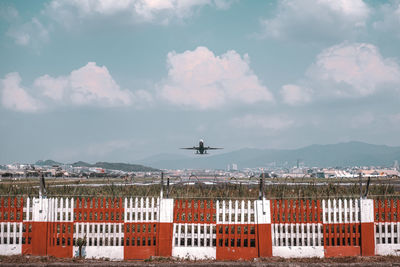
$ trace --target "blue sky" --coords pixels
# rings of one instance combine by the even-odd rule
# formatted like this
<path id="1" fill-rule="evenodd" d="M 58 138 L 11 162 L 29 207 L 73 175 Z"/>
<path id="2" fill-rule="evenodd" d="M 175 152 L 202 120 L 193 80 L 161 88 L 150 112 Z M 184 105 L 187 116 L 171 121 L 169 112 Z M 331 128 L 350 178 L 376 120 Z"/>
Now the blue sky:
<path id="1" fill-rule="evenodd" d="M 194 145 L 202 137 L 209 145 L 226 147 L 224 152 L 247 147 L 272 148 L 296 148 L 312 144 L 327 144 L 354 140 L 394 146 L 400 146 L 400 1 L 324 0 L 243 1 L 237 0 L 126 0 L 117 2 L 109 0 L 74 0 L 18 1 L 0 2 L 0 163 L 27 162 L 50 158 L 64 162 L 82 160 L 93 162 L 100 160 L 130 162 L 159 153 L 186 153 L 176 148 Z"/>

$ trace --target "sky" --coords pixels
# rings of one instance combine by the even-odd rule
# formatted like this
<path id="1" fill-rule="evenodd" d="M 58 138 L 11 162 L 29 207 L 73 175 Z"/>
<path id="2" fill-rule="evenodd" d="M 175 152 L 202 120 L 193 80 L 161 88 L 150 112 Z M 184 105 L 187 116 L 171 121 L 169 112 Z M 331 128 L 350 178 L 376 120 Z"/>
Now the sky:
<path id="1" fill-rule="evenodd" d="M 226 148 L 221 153 L 244 148 L 266 148 L 293 149 L 309 145 L 357 141 L 400 147 L 400 1 L 346 0 L 123 0 L 51 0 L 43 1 L 0 1 L 0 163 L 31 162 L 41 159 L 51 159 L 67 163 L 82 160 L 89 162 L 105 161 L 130 163 L 159 153 L 192 154 L 177 148 L 196 145 L 202 137 L 207 145 Z"/>

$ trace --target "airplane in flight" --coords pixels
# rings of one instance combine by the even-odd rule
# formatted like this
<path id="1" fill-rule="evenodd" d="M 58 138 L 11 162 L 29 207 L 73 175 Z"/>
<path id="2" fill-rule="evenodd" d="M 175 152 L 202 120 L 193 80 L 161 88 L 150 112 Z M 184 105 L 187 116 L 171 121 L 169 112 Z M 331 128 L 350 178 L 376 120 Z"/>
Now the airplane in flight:
<path id="1" fill-rule="evenodd" d="M 189 147 L 185 148 L 181 148 L 181 149 L 196 150 L 196 154 L 207 154 L 207 150 L 211 150 L 224 149 L 222 148 L 218 148 L 206 146 L 204 146 L 204 141 L 201 139 L 198 146 Z"/>

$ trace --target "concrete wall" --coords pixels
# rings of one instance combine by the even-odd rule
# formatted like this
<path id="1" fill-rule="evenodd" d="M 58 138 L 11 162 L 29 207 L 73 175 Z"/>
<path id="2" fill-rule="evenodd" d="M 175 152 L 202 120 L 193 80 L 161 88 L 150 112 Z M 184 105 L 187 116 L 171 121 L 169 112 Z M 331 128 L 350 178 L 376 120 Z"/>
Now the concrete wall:
<path id="1" fill-rule="evenodd" d="M 124 258 L 124 247 L 122 246 L 107 246 L 109 247 L 101 246 L 84 246 L 82 249 L 82 255 L 84 258 L 91 259 L 91 258 L 96 259 L 101 259 L 101 258 L 113 260 L 123 260 Z M 79 247 L 77 246 L 73 246 L 73 256 L 78 258 L 79 254 Z"/>
<path id="2" fill-rule="evenodd" d="M 0 255 L 6 255 L 4 256 L 15 255 L 20 255 L 22 252 L 22 245 L 20 244 L 13 245 L 9 244 L 1 244 L 0 247 Z"/>
<path id="3" fill-rule="evenodd" d="M 308 246 L 310 247 L 302 246 L 273 246 L 272 248 L 272 252 L 273 256 L 279 257 L 290 258 L 303 258 L 316 257 L 323 258 L 324 256 L 324 247 L 322 246 Z"/>
<path id="4" fill-rule="evenodd" d="M 400 244 L 377 244 L 375 247 L 375 254 L 378 255 L 389 255 L 400 256 Z"/>
<path id="5" fill-rule="evenodd" d="M 194 260 L 195 259 L 216 259 L 216 247 L 173 247 L 172 252 L 172 256 L 174 257 L 185 258 Z"/>

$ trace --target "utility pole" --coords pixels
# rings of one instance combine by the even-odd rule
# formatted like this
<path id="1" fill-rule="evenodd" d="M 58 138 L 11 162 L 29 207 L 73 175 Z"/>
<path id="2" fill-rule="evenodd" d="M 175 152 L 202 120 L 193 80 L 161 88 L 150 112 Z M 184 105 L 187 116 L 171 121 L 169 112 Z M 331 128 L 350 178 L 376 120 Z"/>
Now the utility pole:
<path id="1" fill-rule="evenodd" d="M 262 170 L 262 175 L 260 176 L 259 189 L 259 200 L 262 200 L 264 196 L 263 188 L 264 188 L 263 184 L 265 176 L 264 170 Z"/>
<path id="2" fill-rule="evenodd" d="M 369 191 L 369 187 L 371 178 L 369 175 L 368 179 L 365 192 L 363 196 L 364 200 L 368 195 Z"/>
<path id="3" fill-rule="evenodd" d="M 360 171 L 359 176 L 359 186 L 360 200 L 362 197 L 362 174 Z"/>
<path id="4" fill-rule="evenodd" d="M 40 181 L 39 196 L 39 198 L 46 198 L 47 193 L 46 190 L 45 183 L 44 174 L 41 174 Z"/>
<path id="5" fill-rule="evenodd" d="M 167 179 L 167 198 L 169 198 L 169 194 L 170 190 L 169 191 L 170 187 L 169 189 L 170 184 L 170 180 L 168 176 Z"/>
<path id="6" fill-rule="evenodd" d="M 163 199 L 163 182 L 164 174 L 165 173 L 161 172 L 161 187 L 160 194 L 160 198 Z"/>

